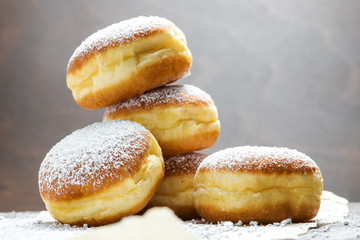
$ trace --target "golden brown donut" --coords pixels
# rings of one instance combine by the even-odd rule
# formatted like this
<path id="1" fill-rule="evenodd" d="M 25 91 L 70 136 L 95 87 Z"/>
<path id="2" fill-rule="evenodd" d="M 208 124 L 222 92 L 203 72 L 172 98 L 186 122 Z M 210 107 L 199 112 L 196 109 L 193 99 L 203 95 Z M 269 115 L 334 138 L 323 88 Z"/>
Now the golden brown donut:
<path id="1" fill-rule="evenodd" d="M 175 155 L 199 150 L 209 148 L 216 142 L 220 129 L 220 124 L 216 107 L 210 96 L 198 88 L 191 85 L 172 85 L 158 88 L 147 92 L 139 96 L 116 104 L 107 108 L 103 117 L 103 121 L 119 119 L 135 121 L 139 123 L 152 132 L 162 149 L 164 156 Z"/>
<path id="2" fill-rule="evenodd" d="M 209 221 L 215 222 L 220 221 L 231 221 L 236 222 L 240 220 L 246 223 L 256 221 L 263 224 L 277 222 L 290 218 L 295 222 L 302 222 L 307 221 L 316 216 L 320 206 L 320 199 L 323 187 L 323 180 L 319 169 L 315 162 L 303 153 L 285 148 L 244 146 L 244 147 L 229 148 L 215 153 L 206 158 L 200 165 L 195 176 L 194 183 L 195 190 L 194 195 L 195 207 L 200 216 Z"/>
<path id="3" fill-rule="evenodd" d="M 164 174 L 164 165 L 160 147 L 151 133 L 138 123 L 127 121 L 114 121 L 103 123 L 96 123 L 76 131 L 64 138 L 51 149 L 41 164 L 39 174 L 39 190 L 47 209 L 54 218 L 63 223 L 78 225 L 87 224 L 93 226 L 100 225 L 116 221 L 124 217 L 138 212 L 146 206 L 160 184 Z"/>
<path id="4" fill-rule="evenodd" d="M 193 197 L 193 190 L 194 192 L 193 182 L 196 171 L 201 162 L 207 155 L 201 153 L 193 152 L 164 158 L 165 166 L 165 176 L 159 188 L 149 203 L 148 207 L 161 206 L 166 206 L 172 209 L 177 216 L 185 220 L 197 218 L 198 215 L 195 209 Z"/>
<path id="5" fill-rule="evenodd" d="M 96 109 L 111 105 L 120 101 L 137 96 L 146 91 L 175 81 L 186 75 L 191 67 L 192 57 L 187 45 L 185 37 L 181 30 L 175 26 L 172 22 L 164 18 L 156 17 L 144 17 L 142 16 L 117 23 L 100 30 L 87 38 L 74 52 L 69 61 L 67 69 L 67 87 L 72 90 L 73 96 L 76 102 L 82 107 L 88 109 Z"/>

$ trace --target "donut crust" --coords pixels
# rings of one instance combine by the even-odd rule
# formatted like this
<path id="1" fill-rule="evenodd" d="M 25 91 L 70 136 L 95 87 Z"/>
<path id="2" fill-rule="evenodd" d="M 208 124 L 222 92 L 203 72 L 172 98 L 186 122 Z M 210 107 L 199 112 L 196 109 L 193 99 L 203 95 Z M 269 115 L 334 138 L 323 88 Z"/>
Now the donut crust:
<path id="1" fill-rule="evenodd" d="M 315 217 L 319 209 L 323 183 L 322 177 L 319 168 L 309 157 L 296 151 L 282 148 L 251 147 L 249 146 L 223 150 L 211 155 L 202 162 L 197 171 L 194 181 L 195 190 L 194 195 L 195 207 L 200 216 L 211 222 L 224 221 L 231 221 L 236 222 L 240 220 L 246 224 L 253 220 L 263 224 L 278 222 L 290 218 L 295 222 L 305 222 Z"/>
<path id="2" fill-rule="evenodd" d="M 160 186 L 154 196 L 149 203 L 147 207 L 166 206 L 173 210 L 176 215 L 184 220 L 199 218 L 199 216 L 195 208 L 193 196 L 194 188 L 193 182 L 196 171 L 201 162 L 207 155 L 200 153 L 193 152 L 169 157 L 165 157 L 164 161 L 165 163 L 165 176 Z"/>
<path id="3" fill-rule="evenodd" d="M 92 161 L 91 155 L 80 160 L 79 172 L 76 167 L 71 166 L 71 162 L 76 162 L 76 159 L 70 159 L 65 168 L 74 169 L 66 178 L 60 179 L 54 173 L 54 165 L 58 161 L 56 158 L 56 151 L 52 149 L 44 160 L 39 173 L 39 185 L 40 193 L 48 211 L 54 218 L 63 223 L 74 225 L 80 225 L 87 224 L 91 226 L 97 226 L 117 221 L 126 216 L 134 214 L 144 208 L 150 200 L 160 184 L 164 175 L 164 165 L 161 150 L 155 138 L 145 129 L 137 123 L 132 123 L 137 125 L 142 131 L 134 132 L 135 135 L 145 134 L 144 139 L 144 144 L 134 143 L 138 139 L 129 135 L 124 137 L 129 139 L 129 143 L 140 147 L 142 149 L 132 148 L 135 150 L 126 152 L 124 156 L 129 156 L 130 162 L 125 161 L 121 163 L 119 168 L 115 168 L 118 156 L 116 154 L 114 159 L 104 164 L 100 163 L 99 167 L 93 167 L 98 170 L 89 172 L 84 174 L 80 169 L 83 168 L 86 161 Z M 80 184 L 75 181 L 77 179 L 82 179 Z M 76 156 L 82 156 L 82 153 L 76 153 Z M 126 121 L 118 121 L 113 123 L 115 124 Z M 130 126 L 123 126 L 128 129 Z"/>
<path id="4" fill-rule="evenodd" d="M 116 104 L 106 109 L 103 117 L 103 121 L 120 119 L 134 121 L 140 123 L 152 133 L 158 141 L 164 156 L 172 156 L 208 148 L 214 145 L 220 133 L 220 122 L 218 118 L 217 108 L 209 95 L 197 88 L 191 85 L 170 85 L 147 92 L 140 96 Z"/>
<path id="5" fill-rule="evenodd" d="M 112 105 L 116 103 L 139 95 L 146 91 L 175 81 L 186 75 L 191 67 L 192 59 L 191 53 L 187 46 L 185 37 L 181 30 L 176 27 L 173 23 L 166 19 L 155 17 L 138 17 L 121 22 L 110 26 L 95 33 L 86 39 L 75 51 L 69 61 L 67 72 L 67 86 L 72 92 L 75 101 L 82 107 L 86 109 L 96 109 Z"/>
<path id="6" fill-rule="evenodd" d="M 315 217 L 319 209 L 322 185 L 321 176 L 317 174 L 310 176 L 306 176 L 295 174 L 245 174 L 241 175 L 233 173 L 225 172 L 214 173 L 210 172 L 202 172 L 197 175 L 195 181 L 196 191 L 194 195 L 196 209 L 200 216 L 207 220 L 212 222 L 223 221 L 231 221 L 236 222 L 240 220 L 247 225 L 251 221 L 256 221 L 262 224 L 266 224 L 276 222 L 280 222 L 285 219 L 291 218 L 293 222 L 305 222 Z M 240 185 L 224 189 L 224 186 L 229 185 L 229 181 Z M 200 184 L 200 179 L 206 178 L 206 184 L 203 179 Z M 297 184 L 290 184 L 295 181 L 299 181 Z M 204 188 L 203 184 L 207 185 Z"/>

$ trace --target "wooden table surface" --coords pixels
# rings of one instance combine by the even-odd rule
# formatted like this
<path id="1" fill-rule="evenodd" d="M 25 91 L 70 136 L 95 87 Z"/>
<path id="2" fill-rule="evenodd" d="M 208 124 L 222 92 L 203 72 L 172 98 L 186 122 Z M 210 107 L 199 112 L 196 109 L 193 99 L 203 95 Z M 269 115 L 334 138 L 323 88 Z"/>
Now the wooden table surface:
<path id="1" fill-rule="evenodd" d="M 70 239 L 89 230 L 87 227 L 77 228 L 79 227 L 72 227 L 58 223 L 50 219 L 49 221 L 45 216 L 38 217 L 48 212 L 2 212 L 0 215 L 0 239 L 14 240 L 21 239 L 48 239 L 50 236 L 52 240 L 61 239 Z M 310 230 L 299 238 L 303 240 L 310 239 L 360 239 L 360 202 L 353 202 L 348 204 L 350 211 L 348 217 L 345 218 L 334 224 L 326 225 Z M 209 234 L 204 239 L 213 239 Z M 220 239 L 218 237 L 214 239 Z"/>

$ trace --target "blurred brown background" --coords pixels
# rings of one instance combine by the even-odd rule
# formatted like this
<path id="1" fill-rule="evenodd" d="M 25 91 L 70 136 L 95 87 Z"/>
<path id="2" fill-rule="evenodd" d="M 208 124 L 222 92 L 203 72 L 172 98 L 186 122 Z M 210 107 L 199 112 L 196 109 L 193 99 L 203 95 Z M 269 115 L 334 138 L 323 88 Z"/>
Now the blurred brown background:
<path id="1" fill-rule="evenodd" d="M 325 189 L 330 190 L 353 201 L 360 201 L 360 1 L 339 1 L 335 0 L 319 1 L 286 0 L 228 1 L 116 1 L 84 0 L 70 1 L 21 0 L 15 1 L 0 1 L 0 100 L 0 211 L 21 210 L 39 210 L 45 208 L 38 194 L 37 175 L 40 164 L 48 150 L 61 139 L 74 130 L 100 120 L 104 110 L 91 111 L 80 108 L 74 102 L 65 82 L 67 62 L 74 50 L 88 35 L 112 23 L 140 15 L 156 15 L 168 18 L 177 24 L 185 33 L 194 58 L 191 76 L 179 82 L 198 86 L 210 94 L 217 105 L 222 126 L 221 136 L 211 152 L 228 147 L 244 145 L 286 146 L 306 153 L 319 164 L 325 180 Z"/>

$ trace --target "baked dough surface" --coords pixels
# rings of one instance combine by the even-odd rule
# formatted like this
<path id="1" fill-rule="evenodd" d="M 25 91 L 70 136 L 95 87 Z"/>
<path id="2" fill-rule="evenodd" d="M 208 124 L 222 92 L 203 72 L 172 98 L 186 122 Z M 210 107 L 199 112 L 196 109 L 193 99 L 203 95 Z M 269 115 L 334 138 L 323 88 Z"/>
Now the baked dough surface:
<path id="1" fill-rule="evenodd" d="M 188 49 L 185 37 L 181 30 L 175 26 L 172 22 L 166 19 L 157 17 L 137 17 L 111 25 L 89 36 L 74 52 L 69 61 L 67 71 L 67 86 L 71 91 L 76 102 L 82 107 L 88 109 L 96 109 L 108 106 L 123 100 L 137 96 L 148 90 L 173 82 L 181 78 L 187 74 L 191 66 L 192 58 L 190 50 Z"/>
<path id="2" fill-rule="evenodd" d="M 60 222 L 80 225 L 85 223 L 91 225 L 99 225 L 118 220 L 123 217 L 136 213 L 146 206 L 160 184 L 164 174 L 164 165 L 161 150 L 156 140 L 151 133 L 138 123 L 127 121 L 113 121 L 104 123 L 96 123 L 74 132 L 62 140 L 51 149 L 41 164 L 39 174 L 39 187 L 41 196 L 49 212 Z"/>
<path id="3" fill-rule="evenodd" d="M 171 85 L 149 91 L 139 96 L 116 104 L 107 108 L 103 117 L 103 121 L 119 119 L 134 121 L 139 123 L 152 132 L 152 133 L 158 141 L 162 149 L 164 156 L 177 155 L 203 149 L 210 148 L 217 140 L 220 130 L 220 123 L 216 106 L 210 96 L 198 88 L 191 85 Z"/>
<path id="4" fill-rule="evenodd" d="M 315 217 L 319 209 L 323 185 L 321 173 L 314 161 L 304 154 L 297 151 L 284 148 L 275 148 L 246 146 L 242 147 L 226 149 L 213 154 L 208 157 L 200 164 L 194 180 L 195 191 L 194 193 L 195 207 L 200 216 L 209 221 L 215 222 L 220 221 L 231 221 L 236 222 L 240 220 L 246 223 L 253 221 L 261 223 L 269 223 L 281 221 L 290 217 L 295 222 L 303 222 Z"/>

